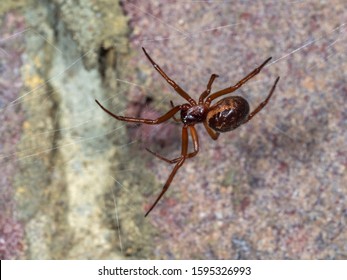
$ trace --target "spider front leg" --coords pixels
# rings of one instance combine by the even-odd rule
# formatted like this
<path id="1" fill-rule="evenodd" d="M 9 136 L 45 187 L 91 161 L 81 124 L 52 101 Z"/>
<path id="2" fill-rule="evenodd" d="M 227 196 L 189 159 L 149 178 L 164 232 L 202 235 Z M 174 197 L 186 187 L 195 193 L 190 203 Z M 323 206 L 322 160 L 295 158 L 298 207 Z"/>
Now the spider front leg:
<path id="1" fill-rule="evenodd" d="M 220 77 L 216 74 L 212 74 L 209 81 L 208 86 L 207 84 L 207 89 L 203 92 L 199 98 L 199 104 L 203 104 L 204 98 L 205 98 L 210 94 L 212 85 L 215 79 L 215 78 Z"/>
<path id="2" fill-rule="evenodd" d="M 158 118 L 153 120 L 149 119 L 136 118 L 130 117 L 119 116 L 114 114 L 110 111 L 101 105 L 98 100 L 95 100 L 98 105 L 107 113 L 118 120 L 128 122 L 139 123 L 143 123 L 153 125 L 159 124 L 166 121 L 172 117 L 179 111 L 181 110 L 181 106 L 177 106 L 173 108 L 172 109 L 162 116 Z"/>
<path id="3" fill-rule="evenodd" d="M 186 158 L 187 158 L 188 146 L 188 137 L 187 126 L 183 126 L 182 131 L 182 141 L 181 156 L 177 162 L 175 166 L 167 180 L 161 192 L 153 204 L 150 208 L 145 215 L 145 218 L 151 212 L 168 189 L 174 177 L 178 170 L 183 164 Z"/>
<path id="4" fill-rule="evenodd" d="M 196 105 L 196 103 L 194 99 L 190 97 L 188 93 L 183 90 L 175 81 L 169 78 L 165 72 L 161 69 L 159 65 L 154 62 L 154 61 L 149 55 L 143 47 L 142 48 L 142 49 L 146 56 L 153 66 L 160 74 L 173 88 L 179 95 L 185 99 L 192 105 Z"/>
<path id="5" fill-rule="evenodd" d="M 199 144 L 197 132 L 196 133 L 195 127 L 191 126 L 189 126 L 192 138 L 194 148 L 194 152 L 187 154 L 186 158 L 191 158 L 195 156 L 199 151 Z M 159 154 L 154 152 L 147 148 L 145 149 L 153 155 L 162 160 L 171 164 L 177 163 L 181 158 L 181 157 L 176 158 L 171 160 L 164 157 Z"/>

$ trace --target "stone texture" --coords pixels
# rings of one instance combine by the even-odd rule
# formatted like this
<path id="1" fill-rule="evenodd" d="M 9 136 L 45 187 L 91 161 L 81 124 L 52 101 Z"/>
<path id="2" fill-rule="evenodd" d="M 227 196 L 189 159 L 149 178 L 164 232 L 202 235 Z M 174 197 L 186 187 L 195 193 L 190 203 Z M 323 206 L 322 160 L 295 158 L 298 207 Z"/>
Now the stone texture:
<path id="1" fill-rule="evenodd" d="M 253 108 L 263 100 L 277 76 L 282 76 L 278 87 L 267 107 L 248 124 L 232 132 L 221 135 L 217 142 L 211 141 L 202 127 L 199 131 L 201 146 L 199 156 L 186 162 L 176 176 L 168 193 L 148 219 L 161 232 L 156 241 L 156 257 L 174 259 L 206 258 L 219 259 L 345 259 L 347 255 L 346 244 L 347 237 L 346 194 L 347 187 L 346 157 L 347 153 L 346 114 L 346 1 L 331 1 L 280 2 L 266 1 L 192 1 L 123 1 L 133 30 L 131 37 L 132 47 L 139 52 L 134 61 L 143 60 L 151 68 L 141 53 L 142 45 L 169 75 L 195 98 L 203 91 L 212 72 L 221 75 L 213 85 L 214 90 L 222 89 L 239 80 L 268 57 L 272 56 L 273 60 L 263 71 L 235 94 L 245 96 Z M 171 107 L 168 102 L 171 98 L 176 105 L 183 102 L 157 73 L 152 70 L 152 89 L 142 94 L 153 96 L 153 102 L 164 111 Z M 160 187 L 165 181 L 171 167 L 153 157 L 150 167 L 160 183 L 157 190 L 153 190 L 152 201 L 160 191 Z M 173 156 L 179 154 L 179 145 L 173 146 L 169 142 L 154 150 Z M 128 95 L 135 96 L 139 93 L 135 90 Z"/>
<path id="2" fill-rule="evenodd" d="M 1 178 L 0 258 L 47 259 L 155 258 L 162 259 L 347 259 L 346 219 L 347 152 L 346 21 L 346 0 L 293 2 L 253 1 L 134 1 L 81 1 L 55 0 L 48 1 L 3 1 L 0 10 L 0 122 L 0 168 Z M 197 157 L 186 162 L 175 178 L 169 191 L 146 220 L 143 215 L 159 193 L 172 167 L 146 153 L 144 146 L 171 158 L 180 153 L 180 127 L 172 121 L 158 127 L 125 125 L 109 117 L 94 102 L 95 97 L 117 114 L 154 118 L 167 111 L 170 99 L 179 105 L 182 101 L 151 66 L 141 50 L 142 45 L 166 72 L 195 98 L 203 91 L 212 72 L 220 75 L 213 86 L 213 90 L 223 89 L 239 80 L 268 57 L 273 56 L 272 62 L 256 77 L 235 93 L 248 99 L 252 109 L 263 100 L 278 75 L 281 79 L 272 99 L 266 108 L 249 123 L 232 132 L 224 134 L 214 143 L 202 127 L 198 127 L 201 149 Z"/>

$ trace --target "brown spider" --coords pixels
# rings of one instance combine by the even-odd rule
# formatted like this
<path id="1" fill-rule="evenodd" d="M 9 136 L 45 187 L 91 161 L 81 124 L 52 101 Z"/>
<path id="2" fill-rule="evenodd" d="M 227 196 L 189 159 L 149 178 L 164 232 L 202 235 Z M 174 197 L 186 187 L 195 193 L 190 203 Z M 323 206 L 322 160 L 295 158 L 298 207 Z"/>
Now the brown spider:
<path id="1" fill-rule="evenodd" d="M 277 78 L 267 97 L 256 109 L 249 113 L 250 109 L 248 102 L 242 96 L 232 96 L 223 98 L 211 106 L 211 102 L 217 98 L 235 91 L 260 72 L 263 67 L 271 60 L 271 57 L 266 60 L 235 85 L 216 92 L 210 95 L 212 83 L 218 75 L 212 74 L 205 90 L 200 96 L 198 103 L 177 84 L 167 76 L 165 72 L 158 66 L 148 54 L 144 48 L 142 48 L 145 54 L 153 66 L 161 75 L 173 88 L 179 95 L 189 102 L 175 107 L 171 101 L 172 109 L 162 116 L 154 120 L 120 116 L 114 114 L 105 108 L 95 99 L 96 103 L 107 113 L 118 120 L 122 121 L 155 125 L 162 123 L 172 118 L 176 121 L 183 123 L 182 134 L 181 156 L 171 160 L 164 157 L 147 149 L 152 154 L 162 160 L 175 165 L 160 194 L 145 215 L 145 217 L 151 212 L 168 189 L 178 169 L 182 166 L 186 159 L 196 156 L 199 150 L 199 143 L 195 125 L 202 122 L 209 135 L 213 140 L 217 140 L 220 133 L 233 130 L 249 121 L 267 104 L 275 89 L 280 77 Z M 188 127 L 190 132 L 194 148 L 193 152 L 188 153 Z M 180 110 L 180 120 L 174 117 Z"/>

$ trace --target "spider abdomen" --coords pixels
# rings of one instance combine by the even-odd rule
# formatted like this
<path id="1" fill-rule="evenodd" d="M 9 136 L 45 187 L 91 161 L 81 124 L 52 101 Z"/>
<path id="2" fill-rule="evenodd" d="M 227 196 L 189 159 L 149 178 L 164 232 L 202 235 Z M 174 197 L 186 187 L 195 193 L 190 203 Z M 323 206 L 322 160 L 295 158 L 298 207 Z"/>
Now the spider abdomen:
<path id="1" fill-rule="evenodd" d="M 225 132 L 233 130 L 242 124 L 248 116 L 250 109 L 248 102 L 243 98 L 239 96 L 231 96 L 233 97 L 228 97 L 221 100 L 214 105 L 210 107 L 206 119 L 208 125 L 214 130 L 218 132 Z"/>

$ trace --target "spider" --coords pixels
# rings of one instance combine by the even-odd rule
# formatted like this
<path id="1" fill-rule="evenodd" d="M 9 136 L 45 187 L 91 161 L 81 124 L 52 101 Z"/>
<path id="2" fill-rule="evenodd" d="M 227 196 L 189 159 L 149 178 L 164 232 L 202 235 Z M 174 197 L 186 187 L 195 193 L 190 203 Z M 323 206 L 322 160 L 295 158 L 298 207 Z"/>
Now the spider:
<path id="1" fill-rule="evenodd" d="M 162 123 L 172 118 L 177 122 L 183 123 L 182 132 L 182 136 L 181 155 L 174 159 L 168 159 L 148 149 L 150 153 L 164 161 L 175 165 L 164 186 L 160 194 L 146 213 L 145 218 L 151 212 L 168 189 L 175 175 L 186 159 L 195 157 L 199 151 L 199 140 L 195 125 L 202 122 L 208 134 L 213 140 L 217 140 L 220 134 L 226 132 L 233 130 L 249 121 L 267 104 L 275 89 L 280 77 L 277 77 L 266 99 L 262 102 L 250 113 L 250 107 L 247 101 L 241 96 L 234 96 L 226 97 L 211 105 L 211 102 L 217 98 L 233 92 L 238 89 L 244 84 L 260 72 L 261 70 L 271 59 L 271 56 L 241 80 L 234 85 L 210 94 L 212 85 L 218 75 L 212 74 L 207 85 L 206 89 L 200 96 L 198 101 L 195 100 L 164 72 L 154 61 L 149 55 L 143 47 L 142 49 L 144 53 L 153 66 L 175 91 L 188 102 L 180 105 L 175 106 L 171 100 L 170 102 L 172 108 L 165 114 L 156 119 L 146 119 L 120 116 L 113 113 L 101 105 L 99 101 L 95 100 L 98 105 L 107 113 L 118 120 L 128 122 L 155 125 Z M 188 153 L 188 130 L 192 139 L 193 147 L 193 151 Z M 174 116 L 180 111 L 180 120 Z"/>

